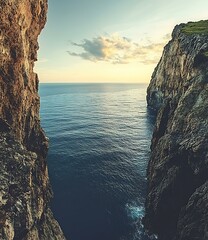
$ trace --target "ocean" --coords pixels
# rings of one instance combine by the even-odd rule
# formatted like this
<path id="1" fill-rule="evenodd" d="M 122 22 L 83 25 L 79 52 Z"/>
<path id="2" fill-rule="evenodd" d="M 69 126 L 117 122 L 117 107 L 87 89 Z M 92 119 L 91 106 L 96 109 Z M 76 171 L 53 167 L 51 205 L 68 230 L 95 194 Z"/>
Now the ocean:
<path id="1" fill-rule="evenodd" d="M 143 84 L 40 84 L 39 92 L 41 97 L 41 123 L 49 139 L 50 147 L 47 159 L 49 168 L 49 173 L 54 195 L 51 207 L 67 238 L 71 240 L 148 240 L 141 223 L 141 219 L 144 214 L 144 205 L 146 189 L 146 172 L 150 151 L 150 146 L 155 117 L 146 107 L 146 91 L 147 85 Z"/>

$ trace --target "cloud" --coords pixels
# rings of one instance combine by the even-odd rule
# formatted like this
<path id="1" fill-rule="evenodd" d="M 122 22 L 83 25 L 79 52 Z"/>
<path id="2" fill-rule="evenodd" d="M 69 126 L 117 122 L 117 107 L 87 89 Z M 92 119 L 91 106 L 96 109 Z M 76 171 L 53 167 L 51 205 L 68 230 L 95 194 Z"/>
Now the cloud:
<path id="1" fill-rule="evenodd" d="M 81 48 L 83 52 L 79 53 L 70 51 L 67 51 L 69 55 L 74 56 L 81 57 L 81 58 L 95 62 L 102 61 L 109 62 L 115 64 L 125 64 L 136 61 L 146 64 L 152 64 L 157 63 L 160 56 L 161 56 L 162 50 L 169 37 L 168 35 L 164 36 L 160 43 L 154 43 L 149 41 L 147 44 L 140 44 L 133 42 L 130 38 L 122 37 L 118 34 L 114 34 L 110 36 L 99 36 L 91 40 L 85 39 L 81 43 L 77 43 L 71 42 L 71 45 Z"/>

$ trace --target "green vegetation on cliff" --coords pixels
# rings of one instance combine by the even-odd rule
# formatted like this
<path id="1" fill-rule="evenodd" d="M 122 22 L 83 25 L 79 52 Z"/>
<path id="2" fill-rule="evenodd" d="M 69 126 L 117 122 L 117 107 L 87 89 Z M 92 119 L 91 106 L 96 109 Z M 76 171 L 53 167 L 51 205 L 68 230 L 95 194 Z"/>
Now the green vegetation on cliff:
<path id="1" fill-rule="evenodd" d="M 200 20 L 202 21 L 194 22 L 190 22 L 185 25 L 182 29 L 182 32 L 189 35 L 190 34 L 208 34 L 208 20 Z"/>

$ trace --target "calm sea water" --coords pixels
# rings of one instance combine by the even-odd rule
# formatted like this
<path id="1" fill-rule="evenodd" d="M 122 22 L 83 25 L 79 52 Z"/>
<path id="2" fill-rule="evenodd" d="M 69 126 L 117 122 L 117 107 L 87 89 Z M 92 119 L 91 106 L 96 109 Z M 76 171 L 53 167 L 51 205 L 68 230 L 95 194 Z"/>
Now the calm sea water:
<path id="1" fill-rule="evenodd" d="M 149 155 L 149 150 L 154 121 L 154 116 L 146 109 L 146 85 L 132 84 L 41 84 L 39 90 L 41 97 L 41 117 L 42 125 L 50 141 L 50 148 L 48 156 L 49 172 L 54 194 L 52 205 L 53 212 L 63 229 L 67 239 L 76 240 L 147 240 L 141 224 L 141 219 L 144 213 L 144 202 L 146 186 L 145 174 Z"/>

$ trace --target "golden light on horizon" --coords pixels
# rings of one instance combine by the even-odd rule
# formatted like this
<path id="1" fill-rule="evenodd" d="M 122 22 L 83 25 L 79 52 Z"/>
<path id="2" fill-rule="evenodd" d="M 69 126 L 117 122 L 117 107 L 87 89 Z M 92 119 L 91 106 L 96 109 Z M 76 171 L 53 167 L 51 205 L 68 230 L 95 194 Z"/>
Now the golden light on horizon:
<path id="1" fill-rule="evenodd" d="M 110 83 L 147 83 L 150 81 L 151 75 L 156 65 L 157 64 L 151 64 L 147 65 L 137 62 L 129 64 L 125 64 L 115 65 L 109 63 L 101 62 L 97 63 L 81 61 L 83 62 L 72 67 L 74 68 L 67 67 L 63 67 L 58 69 L 48 69 L 42 68 L 36 69 L 40 80 L 40 82 L 58 82 L 87 83 L 87 82 L 92 83 L 100 82 L 102 83 L 106 82 Z"/>

